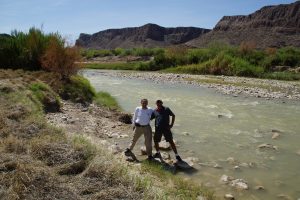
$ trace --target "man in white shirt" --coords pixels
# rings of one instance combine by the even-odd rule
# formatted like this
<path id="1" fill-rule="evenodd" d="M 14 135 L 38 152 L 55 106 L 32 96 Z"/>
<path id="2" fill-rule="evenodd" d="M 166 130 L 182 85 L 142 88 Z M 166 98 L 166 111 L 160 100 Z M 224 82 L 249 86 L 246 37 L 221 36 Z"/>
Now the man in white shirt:
<path id="1" fill-rule="evenodd" d="M 132 151 L 137 141 L 143 133 L 145 139 L 145 143 L 147 155 L 148 155 L 148 159 L 151 160 L 153 159 L 152 154 L 152 130 L 150 124 L 150 122 L 153 111 L 150 107 L 147 107 L 148 103 L 148 99 L 142 99 L 141 102 L 141 106 L 136 108 L 134 114 L 133 118 L 132 123 L 134 130 L 134 134 L 131 142 L 129 146 L 130 147 L 126 149 L 125 154 L 127 156 L 134 154 L 130 151 Z"/>

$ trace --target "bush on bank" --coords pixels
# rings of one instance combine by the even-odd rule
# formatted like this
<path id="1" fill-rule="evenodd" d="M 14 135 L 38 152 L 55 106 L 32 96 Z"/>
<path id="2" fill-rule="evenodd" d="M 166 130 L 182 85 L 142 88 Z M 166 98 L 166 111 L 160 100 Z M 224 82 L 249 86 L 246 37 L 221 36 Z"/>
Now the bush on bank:
<path id="1" fill-rule="evenodd" d="M 66 79 L 77 72 L 78 68 L 76 61 L 80 60 L 80 54 L 77 48 L 68 46 L 65 40 L 60 34 L 56 33 L 51 33 L 47 34 L 37 28 L 31 27 L 28 32 L 16 31 L 17 30 L 12 31 L 11 35 L 1 35 L 0 38 L 0 68 L 7 69 L 41 70 L 44 70 L 54 72 L 58 74 L 63 78 Z"/>

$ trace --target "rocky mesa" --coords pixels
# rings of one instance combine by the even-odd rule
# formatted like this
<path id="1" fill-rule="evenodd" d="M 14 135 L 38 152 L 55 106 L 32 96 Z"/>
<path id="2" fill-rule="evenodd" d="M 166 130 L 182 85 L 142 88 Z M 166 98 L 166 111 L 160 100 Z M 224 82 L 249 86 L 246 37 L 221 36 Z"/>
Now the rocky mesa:
<path id="1" fill-rule="evenodd" d="M 249 15 L 231 16 L 224 16 L 217 24 L 212 31 L 196 39 L 187 42 L 187 45 L 195 47 L 204 47 L 213 42 L 219 42 L 234 45 L 239 45 L 243 42 L 248 42 L 255 43 L 258 48 L 293 46 L 300 47 L 300 0 L 290 4 L 284 4 L 273 6 L 267 6 Z"/>
<path id="2" fill-rule="evenodd" d="M 86 48 L 107 49 L 113 49 L 118 47 L 123 48 L 145 47 L 149 48 L 158 47 L 165 47 L 173 45 L 183 44 L 193 39 L 198 38 L 202 35 L 209 32 L 210 29 L 199 28 L 195 27 L 185 27 L 167 28 L 154 24 L 147 24 L 140 27 L 136 27 L 117 29 L 110 29 L 98 32 L 91 35 L 82 33 L 80 34 L 79 39 L 76 40 L 76 45 Z"/>

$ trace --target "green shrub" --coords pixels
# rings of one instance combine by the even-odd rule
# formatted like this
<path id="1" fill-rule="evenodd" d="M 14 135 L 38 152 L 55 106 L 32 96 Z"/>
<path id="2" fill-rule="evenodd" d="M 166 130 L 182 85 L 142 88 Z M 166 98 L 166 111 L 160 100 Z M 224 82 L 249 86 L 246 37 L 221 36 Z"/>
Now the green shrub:
<path id="1" fill-rule="evenodd" d="M 31 90 L 33 94 L 37 99 L 38 102 L 35 102 L 38 104 L 42 103 L 41 104 L 45 112 L 57 112 L 60 110 L 61 104 L 59 96 L 47 85 L 41 82 L 37 82 L 29 85 L 29 89 Z"/>
<path id="2" fill-rule="evenodd" d="M 83 77 L 78 75 L 73 75 L 75 76 L 71 76 L 70 81 L 64 85 L 62 90 L 59 92 L 63 99 L 70 99 L 75 102 L 84 103 L 91 103 L 96 94 L 95 90 L 91 85 L 89 81 Z"/>
<path id="3" fill-rule="evenodd" d="M 1 39 L 0 48 L 0 68 L 9 68 L 18 69 L 20 68 L 30 70 L 37 70 L 41 69 L 41 59 L 45 52 L 49 43 L 50 39 L 54 37 L 62 43 L 64 43 L 63 39 L 59 34 L 55 33 L 45 34 L 40 29 L 34 28 L 30 28 L 28 33 L 21 32 L 17 31 L 12 31 L 10 37 L 6 37 Z"/>
<path id="4" fill-rule="evenodd" d="M 98 92 L 95 97 L 94 99 L 95 103 L 101 106 L 107 107 L 107 108 L 115 110 L 120 110 L 120 108 L 115 98 L 110 95 L 109 93 L 105 92 Z"/>

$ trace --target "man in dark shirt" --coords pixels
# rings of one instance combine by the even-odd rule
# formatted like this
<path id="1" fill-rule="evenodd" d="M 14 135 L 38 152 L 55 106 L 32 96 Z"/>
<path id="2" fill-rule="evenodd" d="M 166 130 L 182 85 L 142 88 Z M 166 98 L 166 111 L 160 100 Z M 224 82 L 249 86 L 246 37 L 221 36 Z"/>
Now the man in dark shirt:
<path id="1" fill-rule="evenodd" d="M 175 120 L 175 116 L 173 112 L 167 107 L 164 107 L 163 104 L 162 100 L 157 100 L 156 102 L 157 108 L 154 110 L 152 118 L 155 118 L 155 131 L 154 138 L 155 148 L 157 152 L 154 156 L 154 157 L 161 158 L 161 155 L 159 151 L 159 143 L 161 140 L 163 134 L 165 139 L 165 140 L 170 143 L 171 147 L 173 150 L 178 161 L 182 161 L 182 160 L 178 154 L 175 143 L 174 143 L 172 134 L 171 129 L 173 127 Z M 170 123 L 170 116 L 172 117 L 171 124 Z"/>

